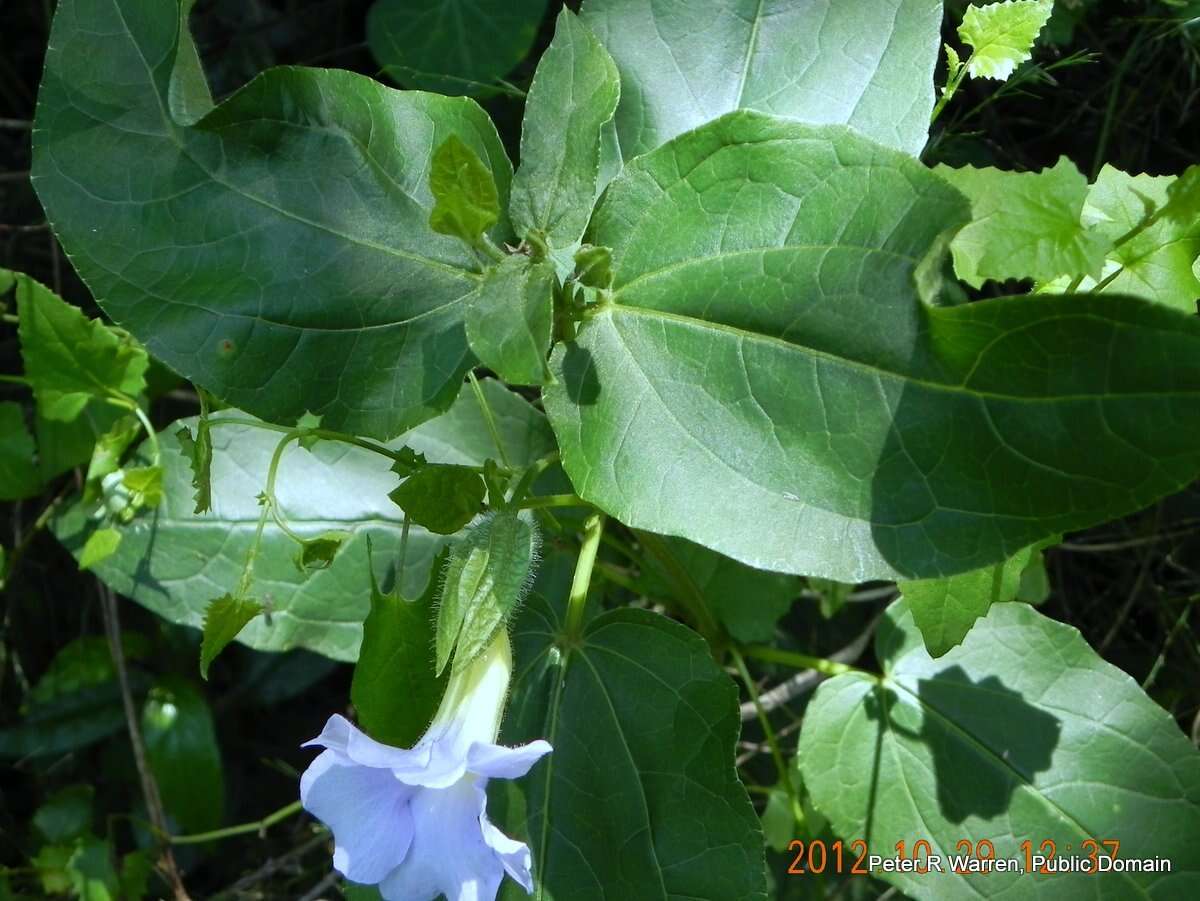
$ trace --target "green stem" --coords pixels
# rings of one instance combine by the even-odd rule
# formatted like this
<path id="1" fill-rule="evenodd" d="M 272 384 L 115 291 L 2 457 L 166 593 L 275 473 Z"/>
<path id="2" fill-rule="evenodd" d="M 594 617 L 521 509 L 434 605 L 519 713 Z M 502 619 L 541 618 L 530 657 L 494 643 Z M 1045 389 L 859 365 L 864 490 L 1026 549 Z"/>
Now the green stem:
<path id="1" fill-rule="evenodd" d="M 261 833 L 271 826 L 294 815 L 302 810 L 302 803 L 298 800 L 257 821 L 237 825 L 202 833 L 179 836 L 168 836 L 167 841 L 174 845 L 204 843 L 251 833 Z"/>
<path id="2" fill-rule="evenodd" d="M 736 667 L 742 680 L 746 687 L 755 708 L 756 714 L 762 728 L 778 773 L 778 781 L 783 785 L 789 800 L 789 805 L 794 811 L 800 807 L 776 734 L 761 703 L 757 689 L 743 658 L 735 646 L 730 651 Z"/>
<path id="3" fill-rule="evenodd" d="M 1103 279 L 1092 289 L 1092 293 L 1097 293 L 1101 292 L 1106 288 L 1118 277 L 1126 270 L 1123 266 L 1113 271 L 1109 276 Z"/>
<path id="4" fill-rule="evenodd" d="M 946 85 L 932 112 L 930 120 L 931 124 L 937 120 L 946 106 L 956 93 L 966 75 L 972 54 L 965 63 L 961 63 L 956 72 L 950 75 Z"/>
<path id="5" fill-rule="evenodd" d="M 493 415 L 474 372 L 469 372 L 468 377 L 488 429 L 499 454 L 501 461 L 506 468 L 511 470 L 511 464 L 508 458 Z"/>
<path id="6" fill-rule="evenodd" d="M 741 647 L 741 651 L 748 656 L 764 661 L 786 665 L 799 669 L 811 669 L 828 676 L 835 676 L 855 672 L 867 672 L 854 666 L 827 659 L 762 645 L 746 645 Z"/>
<path id="7" fill-rule="evenodd" d="M 531 491 L 537 479 L 552 465 L 559 461 L 560 454 L 556 451 L 540 459 L 528 466 L 513 490 L 510 497 L 510 503 L 519 504 Z"/>
<path id="8" fill-rule="evenodd" d="M 596 512 L 589 517 L 584 526 L 584 537 L 574 573 L 569 595 L 566 619 L 565 633 L 569 640 L 576 641 L 581 635 L 584 611 L 592 575 L 605 522 L 604 513 Z"/>
<path id="9" fill-rule="evenodd" d="M 246 597 L 252 582 L 254 567 L 268 516 L 273 515 L 274 497 L 277 474 L 283 452 L 291 442 L 300 439 L 302 432 L 298 430 L 288 430 L 277 446 L 272 456 L 269 466 L 266 486 L 261 499 L 262 509 L 257 525 L 255 535 L 248 551 L 237 593 L 238 597 Z"/>
<path id="10" fill-rule="evenodd" d="M 6 375 L 0 375 L 0 382 L 15 384 L 26 386 L 32 386 L 30 380 L 22 376 Z"/>
<path id="11" fill-rule="evenodd" d="M 19 316 L 5 313 L 0 315 L 0 321 L 11 324 L 17 325 L 20 321 Z"/>
<path id="12" fill-rule="evenodd" d="M 558 494 L 551 495 L 528 497 L 524 499 L 516 505 L 518 509 L 535 509 L 559 507 L 587 507 L 592 506 L 576 494 Z"/>

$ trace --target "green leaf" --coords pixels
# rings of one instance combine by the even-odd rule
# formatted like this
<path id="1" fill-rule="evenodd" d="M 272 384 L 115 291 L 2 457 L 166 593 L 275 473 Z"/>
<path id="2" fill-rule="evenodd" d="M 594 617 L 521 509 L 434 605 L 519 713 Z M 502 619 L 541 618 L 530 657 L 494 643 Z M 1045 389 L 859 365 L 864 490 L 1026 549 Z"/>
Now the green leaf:
<path id="1" fill-rule="evenodd" d="M 19 403 L 8 401 L 0 402 L 0 501 L 13 501 L 34 496 L 40 492 L 42 480 L 35 462 L 35 444 L 26 424 L 24 411 Z"/>
<path id="2" fill-rule="evenodd" d="M 703 616 L 712 617 L 736 640 L 742 642 L 769 642 L 775 637 L 775 624 L 800 594 L 801 581 L 796 577 L 754 569 L 699 545 L 677 538 L 660 539 L 646 533 L 639 538 L 645 552 L 638 587 L 652 597 L 679 600 L 685 611 L 701 608 Z"/>
<path id="3" fill-rule="evenodd" d="M 1019 64 L 1029 60 L 1034 43 L 1053 12 L 1054 0 L 1004 0 L 982 6 L 974 5 L 968 6 L 958 33 L 961 40 L 974 49 L 967 63 L 968 73 L 974 78 L 978 77 L 1007 80 Z"/>
<path id="4" fill-rule="evenodd" d="M 38 465 L 43 481 L 47 481 L 77 466 L 89 463 L 95 445 L 129 411 L 94 399 L 87 403 L 78 417 L 70 422 L 54 420 L 38 415 L 34 423 L 38 449 Z"/>
<path id="5" fill-rule="evenodd" d="M 338 530 L 325 532 L 312 539 L 304 541 L 296 559 L 297 566 L 304 572 L 310 572 L 326 569 L 332 564 L 339 549 L 352 537 L 352 533 Z"/>
<path id="6" fill-rule="evenodd" d="M 526 257 L 512 254 L 487 271 L 467 310 L 466 329 L 471 348 L 483 364 L 491 369 L 507 382 L 520 385 L 542 385 L 548 378 L 547 356 L 551 344 L 553 321 L 553 299 L 556 280 L 554 265 L 548 261 L 532 262 Z"/>
<path id="7" fill-rule="evenodd" d="M 567 248 L 577 243 L 585 230 L 594 203 L 603 186 L 600 182 L 602 128 L 613 119 L 620 95 L 620 78 L 614 61 L 589 28 L 565 7 L 557 19 L 555 36 L 541 58 L 527 97 L 521 137 L 521 162 L 513 181 L 510 211 L 515 231 L 522 237 L 535 229 L 543 233 L 554 247 Z"/>
<path id="8" fill-rule="evenodd" d="M 34 132 L 33 181 L 57 236 L 88 286 L 114 320 L 146 341 L 157 358 L 218 398 L 271 422 L 290 423 L 310 409 L 330 428 L 387 439 L 450 406 L 472 361 L 462 326 L 465 299 L 475 287 L 476 255 L 458 241 L 429 230 L 431 152 L 453 134 L 488 163 L 504 210 L 512 169 L 489 117 L 471 100 L 395 90 L 345 70 L 286 67 L 266 71 L 213 109 L 183 12 L 191 5 L 183 0 L 66 0 L 57 4 Z M 491 236 L 498 243 L 510 236 L 503 216 Z"/>
<path id="9" fill-rule="evenodd" d="M 264 607 L 255 600 L 235 597 L 228 593 L 209 603 L 205 611 L 202 629 L 202 640 L 199 665 L 202 678 L 207 679 L 210 666 L 215 659 L 241 632 L 252 620 L 264 611 Z"/>
<path id="10" fill-rule="evenodd" d="M 483 480 L 475 469 L 458 465 L 427 465 L 404 480 L 399 487 L 388 494 L 391 499 L 412 522 L 437 534 L 452 535 L 464 527 L 481 512 L 486 490 Z"/>
<path id="11" fill-rule="evenodd" d="M 925 145 L 934 98 L 933 75 L 941 43 L 942 3 L 937 0 L 839 0 L 827 3 L 797 3 L 790 0 L 730 0 L 720 3 L 665 3 L 660 0 L 587 0 L 582 15 L 614 57 L 621 75 L 621 98 L 616 117 L 621 152 L 627 161 L 732 110 L 751 109 L 819 124 L 846 124 L 868 137 L 915 156 Z"/>
<path id="12" fill-rule="evenodd" d="M 40 834 L 49 842 L 63 842 L 70 841 L 91 831 L 93 816 L 94 786 L 85 784 L 75 784 L 62 789 L 49 797 L 35 812 L 32 821 Z"/>
<path id="13" fill-rule="evenodd" d="M 1032 545 L 1002 563 L 941 579 L 901 582 L 897 586 L 906 600 L 930 657 L 940 657 L 961 643 L 977 620 L 986 615 L 992 604 L 1014 600 L 1020 591 L 1022 574 L 1032 560 L 1036 548 Z"/>
<path id="14" fill-rule="evenodd" d="M 952 307 L 928 304 L 948 229 L 966 220 L 965 201 L 920 164 L 836 127 L 815 128 L 744 112 L 723 118 L 633 162 L 607 190 L 588 232 L 591 242 L 612 246 L 615 278 L 612 300 L 590 310 L 574 343 L 556 348 L 551 364 L 557 380 L 544 391 L 544 405 L 560 441 L 563 464 L 579 495 L 632 527 L 687 538 L 754 567 L 846 581 L 942 577 L 996 563 L 1051 535 L 1106 521 L 1186 486 L 1200 471 L 1200 322 L 1163 307 L 1108 295 L 998 299 Z"/>
<path id="15" fill-rule="evenodd" d="M 301 447 L 307 450 L 311 449 L 314 444 L 322 439 L 311 433 L 320 428 L 322 420 L 320 416 L 307 411 L 297 419 L 296 427 L 303 432 L 297 441 Z"/>
<path id="16" fill-rule="evenodd" d="M 427 461 L 424 454 L 416 452 L 411 447 L 403 446 L 398 449 L 397 454 L 392 466 L 391 471 L 403 477 L 408 477 L 426 465 Z"/>
<path id="17" fill-rule="evenodd" d="M 663 617 L 644 610 L 622 609 L 592 619 L 577 642 L 564 643 L 561 620 L 545 602 L 535 597 L 517 623 L 513 646 L 518 676 L 501 740 L 510 744 L 543 737 L 554 747 L 554 753 L 517 784 L 525 794 L 527 821 L 510 821 L 509 831 L 529 843 L 538 884 L 536 899 L 695 899 L 699 901 L 761 901 L 766 898 L 763 840 L 759 823 L 734 767 L 734 748 L 740 727 L 736 687 L 712 658 L 709 648 L 695 633 Z"/>
<path id="18" fill-rule="evenodd" d="M 1200 255 L 1200 202 L 1182 197 L 1172 200 L 1172 190 L 1181 180 L 1174 177 L 1132 176 L 1106 165 L 1089 191 L 1083 218 L 1114 245 L 1106 257 L 1105 277 L 1114 276 L 1106 285 L 1108 292 L 1129 294 L 1172 306 L 1193 314 L 1200 295 L 1200 279 L 1193 271 L 1193 264 Z"/>
<path id="19" fill-rule="evenodd" d="M 282 454 L 276 490 L 282 516 L 294 532 L 309 540 L 331 530 L 352 532 L 329 568 L 306 575 L 295 567 L 297 544 L 268 516 L 249 594 L 271 604 L 271 618 L 258 617 L 239 636 L 239 641 L 262 650 L 280 651 L 301 646 L 340 660 L 355 660 L 370 599 L 366 538 L 371 537 L 379 560 L 394 561 L 399 553 L 403 514 L 386 496 L 397 483 L 390 458 L 336 442 L 321 441 L 308 452 L 291 443 Z M 115 590 L 173 622 L 201 628 L 208 603 L 217 595 L 236 589 L 262 510 L 256 500 L 265 485 L 269 461 L 282 436 L 277 432 L 223 420 L 245 418 L 232 411 L 212 414 L 212 512 L 202 516 L 194 514 L 192 470 L 175 437 L 181 424 L 196 428 L 195 419 L 169 427 L 161 433 L 164 497 L 161 506 L 118 527 L 125 538 L 117 554 L 97 566 L 96 573 Z M 390 448 L 409 448 L 435 462 L 478 466 L 498 452 L 474 394 L 465 391 L 447 413 L 388 443 Z M 522 467 L 554 450 L 554 441 L 543 415 L 520 397 L 489 378 L 480 383 L 512 465 Z M 431 563 L 446 540 L 412 526 L 401 593 L 414 597 L 428 581 Z M 76 555 L 95 526 L 84 507 L 75 506 L 54 522 L 54 532 Z M 143 460 L 150 454 L 145 444 L 138 452 Z"/>
<path id="20" fill-rule="evenodd" d="M 109 398 L 119 395 L 135 397 L 143 391 L 148 360 L 145 351 L 128 337 L 120 335 L 97 320 L 88 319 L 79 309 L 67 303 L 38 282 L 17 272 L 16 298 L 20 322 L 18 328 L 26 377 L 31 383 L 40 414 L 48 419 L 68 422 L 76 419 L 92 398 Z"/>
<path id="21" fill-rule="evenodd" d="M 97 440 L 87 469 L 85 495 L 89 498 L 97 496 L 100 489 L 100 484 L 104 477 L 120 469 L 122 457 L 143 429 L 137 416 L 131 414 L 122 417 L 115 422 L 112 427 Z"/>
<path id="22" fill-rule="evenodd" d="M 181 832 L 202 832 L 221 826 L 224 806 L 224 775 L 211 712 L 206 699 L 194 685 L 180 677 L 167 677 L 151 690 L 142 711 L 141 722 L 148 764 L 158 784 L 165 810 Z"/>
<path id="23" fill-rule="evenodd" d="M 67 864 L 66 870 L 74 897 L 86 901 L 116 901 L 120 896 L 121 885 L 114 864 L 114 851 L 108 840 L 86 835 L 74 843 L 74 850 Z"/>
<path id="24" fill-rule="evenodd" d="M 529 52 L 546 9 L 546 0 L 376 0 L 365 20 L 369 50 L 391 78 L 412 87 L 449 94 L 478 94 L 512 70 Z"/>
<path id="25" fill-rule="evenodd" d="M 455 671 L 462 669 L 486 649 L 498 630 L 504 627 L 521 602 L 534 577 L 539 550 L 539 533 L 531 515 L 511 510 L 491 511 L 469 530 L 462 540 L 451 548 L 442 588 L 436 632 L 436 673 L 443 673 L 453 654 Z"/>
<path id="26" fill-rule="evenodd" d="M 891 606 L 876 637 L 876 650 L 885 670 L 883 680 L 858 672 L 823 682 L 805 713 L 798 753 L 807 791 L 840 838 L 864 841 L 890 855 L 897 841 L 927 840 L 934 854 L 961 854 L 960 842 L 992 841 L 996 858 L 1023 858 L 1020 842 L 1030 840 L 1035 854 L 1044 840 L 1054 841 L 1059 857 L 1080 857 L 1084 840 L 1119 840 L 1121 859 L 1168 858 L 1172 872 L 1072 873 L 1035 874 L 996 872 L 986 875 L 876 873 L 910 896 L 933 899 L 988 898 L 1186 898 L 1194 893 L 1200 854 L 1193 837 L 1200 803 L 1200 755 L 1172 720 L 1129 676 L 1099 658 L 1074 628 L 1047 619 L 1025 604 L 996 604 L 958 647 L 936 661 L 928 655 L 904 601 Z"/>
<path id="27" fill-rule="evenodd" d="M 430 227 L 437 233 L 457 237 L 474 246 L 486 231 L 498 222 L 500 211 L 498 193 L 492 173 L 475 152 L 456 135 L 452 134 L 438 146 L 434 153 L 430 173 L 430 187 L 435 203 L 430 215 Z"/>
<path id="28" fill-rule="evenodd" d="M 1099 231 L 1084 226 L 1080 221 L 1088 191 L 1087 179 L 1065 156 L 1053 167 L 1037 173 L 1019 173 L 987 168 L 937 166 L 934 171 L 971 200 L 972 221 L 956 235 L 951 245 L 956 275 L 978 289 L 987 279 L 1031 278 L 1047 282 L 1059 276 L 1099 275 L 1110 241 Z"/>
<path id="29" fill-rule="evenodd" d="M 424 733 L 436 711 L 445 688 L 447 674 L 440 678 L 435 673 L 434 653 L 436 602 L 440 585 L 437 575 L 443 568 L 436 563 L 425 591 L 414 600 L 408 600 L 398 593 L 382 594 L 376 584 L 372 584 L 370 612 L 363 625 L 363 639 L 351 686 L 351 697 L 360 726 L 375 740 L 398 747 L 412 747 Z"/>
<path id="30" fill-rule="evenodd" d="M 576 277 L 580 284 L 591 287 L 602 289 L 607 289 L 611 287 L 613 279 L 611 252 L 610 248 L 584 245 L 574 255 Z"/>
<path id="31" fill-rule="evenodd" d="M 162 466 L 144 466 L 128 468 L 124 473 L 122 481 L 124 486 L 132 493 L 132 504 L 135 509 L 144 506 L 153 508 L 158 506 L 161 502 L 163 497 L 163 478 L 164 472 Z"/>
<path id="32" fill-rule="evenodd" d="M 89 570 L 115 554 L 122 542 L 123 536 L 117 528 L 107 527 L 98 529 L 90 534 L 83 546 L 78 559 L 80 569 Z"/>
<path id="33" fill-rule="evenodd" d="M 212 500 L 212 462 L 213 452 L 211 431 L 208 415 L 202 415 L 197 422 L 195 439 L 187 426 L 182 426 L 174 433 L 181 453 L 188 462 L 192 472 L 192 482 L 195 505 L 192 511 L 196 514 L 202 514 L 211 510 Z"/>

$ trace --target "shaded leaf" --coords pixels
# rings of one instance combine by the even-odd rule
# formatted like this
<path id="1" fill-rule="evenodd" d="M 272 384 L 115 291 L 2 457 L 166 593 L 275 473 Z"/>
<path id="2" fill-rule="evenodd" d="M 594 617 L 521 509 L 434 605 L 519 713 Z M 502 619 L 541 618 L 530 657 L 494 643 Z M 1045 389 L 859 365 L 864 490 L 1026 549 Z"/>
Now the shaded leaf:
<path id="1" fill-rule="evenodd" d="M 519 385 L 542 385 L 548 377 L 547 357 L 551 343 L 553 323 L 553 301 L 556 278 L 553 264 L 547 261 L 533 262 L 521 255 L 512 255 L 489 269 L 469 304 L 466 319 L 466 329 L 471 348 L 481 362 L 507 382 Z"/>
<path id="2" fill-rule="evenodd" d="M 165 810 L 179 831 L 192 833 L 211 830 L 221 826 L 224 806 L 224 775 L 211 712 L 203 695 L 189 682 L 178 677 L 167 677 L 152 688 L 142 710 L 141 721 L 147 760 L 157 782 Z"/>
<path id="3" fill-rule="evenodd" d="M 807 791 L 838 837 L 889 849 L 920 834 L 936 855 L 962 853 L 960 842 L 992 841 L 996 858 L 1024 859 L 1020 843 L 1028 839 L 1037 854 L 1043 841 L 1054 842 L 1059 858 L 1087 856 L 1084 841 L 1119 840 L 1121 860 L 1165 857 L 1172 862 L 1171 872 L 993 872 L 983 877 L 948 872 L 924 874 L 876 872 L 906 894 L 938 901 L 964 898 L 1047 899 L 1069 897 L 1187 898 L 1197 889 L 1200 853 L 1192 839 L 1200 800 L 1200 756 L 1170 716 L 1153 702 L 1129 676 L 1099 658 L 1074 628 L 1050 620 L 1023 603 L 995 604 L 958 647 L 936 661 L 927 654 L 905 603 L 891 605 L 875 639 L 885 675 L 881 680 L 864 672 L 839 676 L 822 684 L 805 712 L 798 753 Z"/>
<path id="4" fill-rule="evenodd" d="M 312 539 L 304 540 L 296 559 L 297 565 L 302 571 L 309 572 L 326 569 L 331 566 L 338 551 L 353 534 L 346 531 L 327 531 Z"/>
<path id="5" fill-rule="evenodd" d="M 212 662 L 229 643 L 233 641 L 247 624 L 265 610 L 256 600 L 245 598 L 236 598 L 229 593 L 210 602 L 205 612 L 202 630 L 202 640 L 199 665 L 201 676 L 206 680 Z"/>
<path id="6" fill-rule="evenodd" d="M 34 496 L 41 491 L 42 480 L 35 461 L 35 445 L 25 420 L 25 414 L 20 404 L 9 401 L 0 402 L 0 501 L 17 500 Z"/>
<path id="7" fill-rule="evenodd" d="M 33 825 L 48 842 L 64 842 L 72 840 L 91 831 L 93 817 L 94 787 L 85 783 L 68 786 L 54 793 L 36 810 L 32 819 Z"/>
<path id="8" fill-rule="evenodd" d="M 85 498 L 89 499 L 98 496 L 103 478 L 119 470 L 122 458 L 129 447 L 141 432 L 142 426 L 137 416 L 130 414 L 120 418 L 97 440 L 90 459 L 86 476 Z"/>
<path id="9" fill-rule="evenodd" d="M 481 512 L 486 490 L 483 480 L 475 469 L 458 465 L 435 465 L 426 466 L 405 479 L 400 486 L 389 493 L 391 500 L 400 507 L 411 521 L 437 534 L 450 535 L 459 531 Z"/>

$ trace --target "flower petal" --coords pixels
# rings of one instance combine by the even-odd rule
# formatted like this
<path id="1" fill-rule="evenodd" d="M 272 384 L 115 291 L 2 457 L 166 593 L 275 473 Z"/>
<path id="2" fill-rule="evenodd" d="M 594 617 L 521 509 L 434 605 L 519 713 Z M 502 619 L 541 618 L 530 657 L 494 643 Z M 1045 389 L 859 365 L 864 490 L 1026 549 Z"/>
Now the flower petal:
<path id="1" fill-rule="evenodd" d="M 513 748 L 481 742 L 474 742 L 467 753 L 467 768 L 469 772 L 490 778 L 503 778 L 512 779 L 524 776 L 539 759 L 553 750 L 548 742 L 541 739 Z"/>
<path id="2" fill-rule="evenodd" d="M 413 841 L 405 860 L 378 886 L 385 901 L 432 901 L 440 892 L 450 901 L 494 901 L 505 870 L 504 864 L 484 837 L 482 827 L 486 797 L 481 781 L 465 779 L 446 789 L 417 789 L 410 805 L 414 827 Z"/>
<path id="3" fill-rule="evenodd" d="M 534 888 L 531 870 L 532 862 L 531 853 L 527 845 L 510 838 L 494 826 L 487 818 L 486 813 L 481 816 L 482 835 L 485 841 L 497 855 L 508 875 L 528 893 L 532 893 Z"/>
<path id="4" fill-rule="evenodd" d="M 301 778 L 301 800 L 304 808 L 329 826 L 335 838 L 334 868 L 351 881 L 370 884 L 381 881 L 404 860 L 413 840 L 413 821 L 408 806 L 413 790 L 397 781 L 388 770 L 351 764 L 335 748 L 321 753 L 307 769 Z"/>
<path id="5" fill-rule="evenodd" d="M 301 747 L 320 746 L 335 751 L 348 761 L 364 766 L 396 770 L 398 779 L 401 773 L 420 773 L 429 767 L 432 750 L 428 745 L 421 744 L 411 750 L 393 747 L 373 740 L 342 716 L 336 714 L 330 717 L 319 736 L 304 743 Z"/>

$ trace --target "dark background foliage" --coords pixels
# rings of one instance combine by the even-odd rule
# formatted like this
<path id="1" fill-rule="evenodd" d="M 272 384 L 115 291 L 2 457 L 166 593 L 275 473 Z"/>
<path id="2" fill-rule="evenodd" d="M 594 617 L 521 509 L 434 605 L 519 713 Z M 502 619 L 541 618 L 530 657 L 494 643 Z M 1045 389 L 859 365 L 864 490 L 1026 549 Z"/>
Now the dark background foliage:
<path id="1" fill-rule="evenodd" d="M 1200 158 L 1200 3 L 1166 0 L 1062 0 L 1032 64 L 1005 86 L 970 80 L 943 116 L 926 152 L 926 161 L 1038 170 L 1065 155 L 1092 177 L 1106 161 L 1130 172 L 1177 173 Z M 1195 741 L 1200 741 L 1200 616 L 1200 491 L 1194 488 L 1126 520 L 1067 539 L 1047 556 L 1052 595 L 1042 610 L 1079 628 L 1095 649 L 1146 687 Z M 235 645 L 214 668 L 212 681 L 201 686 L 197 677 L 198 635 L 167 624 L 130 602 L 118 604 L 135 695 L 170 674 L 198 685 L 212 707 L 225 777 L 225 823 L 254 821 L 296 799 L 296 776 L 310 758 L 297 744 L 317 732 L 327 715 L 348 705 L 350 669 L 304 652 L 269 656 Z M 31 692 L 64 645 L 83 636 L 103 636 L 101 589 L 36 522 L 51 503 L 71 490 L 79 475 L 61 476 L 40 499 L 0 506 L 0 544 L 18 557 L 0 600 L 0 734 L 18 721 Z M 53 0 L 0 1 L 0 266 L 29 272 L 95 316 L 98 311 L 57 246 L 28 181 L 30 128 Z M 378 72 L 363 38 L 367 0 L 211 0 L 199 3 L 192 22 L 216 96 L 223 97 L 270 64 L 302 64 Z M 100 741 L 38 758 L 0 757 L 0 866 L 13 868 L 7 887 L 0 876 L 0 895 L 38 884 L 29 862 L 40 845 L 30 817 L 55 791 L 75 783 L 92 784 L 96 793 L 94 830 L 125 851 L 145 840 L 143 801 L 128 739 L 120 726 Z M 175 852 L 193 897 L 282 898 L 339 896 L 328 876 L 328 843 L 305 817 L 290 817 L 260 836 L 255 830 L 217 844 L 179 846 Z M 782 624 L 788 644 L 809 651 L 830 653 L 855 635 L 888 595 L 885 589 L 876 605 L 856 604 L 831 622 L 823 620 L 812 597 L 800 598 Z M 769 861 L 784 896 L 877 896 L 883 889 L 860 880 L 851 887 L 784 880 L 785 859 Z M 195 410 L 193 394 L 164 373 L 152 415 L 160 426 Z M 483 100 L 516 160 L 521 101 L 499 93 Z M 771 772 L 752 722 L 743 739 L 748 779 Z M 524 88 L 550 35 L 553 3 L 532 54 L 507 80 Z M 15 328 L 0 324 L 0 373 L 20 369 Z M 946 36 L 951 41 L 963 0 L 949 0 Z M 0 399 L 25 400 L 19 387 L 0 383 Z M 767 686 L 783 675 L 768 668 L 756 673 Z M 69 732 L 79 727 L 67 716 L 57 726 Z M 793 743 L 796 721 L 782 728 Z"/>

